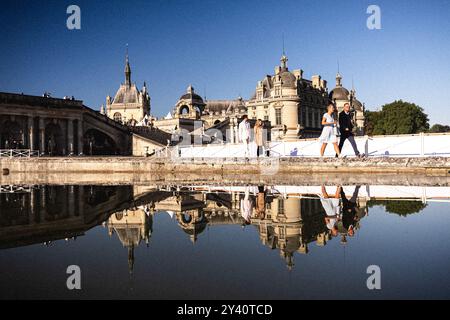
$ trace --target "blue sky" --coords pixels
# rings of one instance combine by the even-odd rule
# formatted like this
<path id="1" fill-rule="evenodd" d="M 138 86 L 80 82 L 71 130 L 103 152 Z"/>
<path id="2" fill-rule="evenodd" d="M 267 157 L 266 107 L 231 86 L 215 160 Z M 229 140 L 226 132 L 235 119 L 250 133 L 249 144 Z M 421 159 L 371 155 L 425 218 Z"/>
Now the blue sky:
<path id="1" fill-rule="evenodd" d="M 281 55 L 283 33 L 290 69 L 303 68 L 306 78 L 318 73 L 328 81 L 330 91 L 334 86 L 338 59 L 345 86 L 350 89 L 353 77 L 358 97 L 371 111 L 398 98 L 421 105 L 429 115 L 432 124 L 436 122 L 450 124 L 450 59 L 450 1 L 446 0 L 424 1 L 352 1 L 285 1 L 265 0 L 255 1 L 231 0 L 223 1 L 201 0 L 99 1 L 15 1 L 3 0 L 0 15 L 0 91 L 40 95 L 46 90 L 56 97 L 72 95 L 97 110 L 107 95 L 114 95 L 123 78 L 125 44 L 129 44 L 132 79 L 140 87 L 146 80 L 152 99 L 152 112 L 158 116 L 165 115 L 173 106 L 189 84 L 193 85 L 198 93 L 210 99 L 225 99 L 240 96 L 250 98 L 258 80 L 267 74 L 271 74 Z M 81 30 L 67 30 L 66 25 L 66 9 L 71 3 L 81 7 Z M 381 7 L 381 30 L 369 30 L 366 26 L 367 8 L 371 3 Z"/>

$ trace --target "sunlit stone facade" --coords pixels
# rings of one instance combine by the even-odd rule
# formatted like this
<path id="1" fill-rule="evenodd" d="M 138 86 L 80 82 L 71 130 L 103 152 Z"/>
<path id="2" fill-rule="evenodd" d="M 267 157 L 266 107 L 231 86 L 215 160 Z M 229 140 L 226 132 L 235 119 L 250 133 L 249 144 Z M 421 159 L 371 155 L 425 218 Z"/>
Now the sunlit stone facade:
<path id="1" fill-rule="evenodd" d="M 365 116 L 364 115 L 365 107 L 356 97 L 356 91 L 353 87 L 349 92 L 342 84 L 342 75 L 338 72 L 336 76 L 336 87 L 330 92 L 329 97 L 336 105 L 338 112 L 342 111 L 345 104 L 349 102 L 353 116 L 354 130 L 357 135 L 364 135 Z"/>
<path id="2" fill-rule="evenodd" d="M 262 80 L 258 81 L 255 94 L 247 103 L 249 117 L 254 119 L 269 120 L 272 126 L 272 140 L 295 140 L 301 137 L 303 138 L 319 136 L 321 128 L 321 117 L 325 110 L 328 98 L 327 83 L 320 75 L 314 75 L 310 81 L 303 77 L 303 70 L 297 70 L 289 71 L 287 64 L 288 58 L 283 54 L 280 65 L 276 67 L 274 75 L 267 75 Z"/>
<path id="3" fill-rule="evenodd" d="M 131 82 L 131 69 L 127 53 L 125 68 L 125 83 L 121 84 L 117 92 L 113 98 L 109 96 L 106 99 L 106 111 L 104 106 L 101 107 L 101 113 L 105 114 L 110 118 L 118 122 L 126 124 L 134 125 L 142 121 L 146 115 L 150 115 L 150 98 L 145 81 L 141 91 L 137 88 L 136 84 Z"/>

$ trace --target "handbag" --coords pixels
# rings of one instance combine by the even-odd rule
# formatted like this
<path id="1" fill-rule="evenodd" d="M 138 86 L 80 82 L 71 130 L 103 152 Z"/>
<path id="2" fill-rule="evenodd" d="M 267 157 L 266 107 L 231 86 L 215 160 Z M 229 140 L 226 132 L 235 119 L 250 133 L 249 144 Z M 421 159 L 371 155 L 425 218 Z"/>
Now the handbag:
<path id="1" fill-rule="evenodd" d="M 333 134 L 337 137 L 341 136 L 340 135 L 340 133 L 337 126 L 335 124 L 333 127 Z"/>

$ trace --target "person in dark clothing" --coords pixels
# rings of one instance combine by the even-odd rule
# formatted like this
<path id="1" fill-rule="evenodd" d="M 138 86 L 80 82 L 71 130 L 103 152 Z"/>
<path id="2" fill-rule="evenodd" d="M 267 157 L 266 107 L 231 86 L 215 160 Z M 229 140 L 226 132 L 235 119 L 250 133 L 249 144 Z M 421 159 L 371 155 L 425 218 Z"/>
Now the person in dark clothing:
<path id="1" fill-rule="evenodd" d="M 339 149 L 342 153 L 342 149 L 345 142 L 348 139 L 351 144 L 353 149 L 356 156 L 360 157 L 361 155 L 357 147 L 353 134 L 352 129 L 353 131 L 353 125 L 351 117 L 350 108 L 350 103 L 345 103 L 342 111 L 339 115 L 339 124 L 340 136 Z"/>
<path id="2" fill-rule="evenodd" d="M 342 220 L 343 226 L 347 231 L 349 236 L 353 237 L 354 233 L 354 226 L 358 219 L 356 215 L 357 201 L 358 194 L 359 192 L 360 186 L 356 186 L 353 194 L 351 198 L 347 200 L 343 187 L 340 193 L 343 206 L 342 209 Z"/>

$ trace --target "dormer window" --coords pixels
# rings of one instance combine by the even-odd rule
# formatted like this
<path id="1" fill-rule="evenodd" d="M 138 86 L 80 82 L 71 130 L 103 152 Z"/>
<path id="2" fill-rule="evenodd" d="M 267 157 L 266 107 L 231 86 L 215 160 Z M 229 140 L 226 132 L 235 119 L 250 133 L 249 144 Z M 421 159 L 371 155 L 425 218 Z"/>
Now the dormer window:
<path id="1" fill-rule="evenodd" d="M 257 98 L 258 100 L 262 100 L 263 98 L 263 92 L 259 91 L 257 94 Z"/>
<path id="2" fill-rule="evenodd" d="M 275 89 L 275 96 L 280 96 L 281 94 L 281 87 L 277 86 Z"/>

